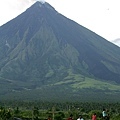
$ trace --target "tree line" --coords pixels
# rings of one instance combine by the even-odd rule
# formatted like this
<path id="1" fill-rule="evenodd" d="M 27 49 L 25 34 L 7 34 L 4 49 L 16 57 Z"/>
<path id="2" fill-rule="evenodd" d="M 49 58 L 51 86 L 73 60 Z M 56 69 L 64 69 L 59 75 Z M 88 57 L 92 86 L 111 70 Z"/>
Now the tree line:
<path id="1" fill-rule="evenodd" d="M 119 120 L 120 118 L 120 103 L 106 103 L 84 102 L 63 102 L 58 102 L 60 103 L 55 102 L 51 102 L 35 101 L 3 101 L 5 102 L 0 102 L 0 120 L 11 120 L 21 118 L 19 119 L 26 120 L 46 120 L 49 118 L 51 118 L 53 120 L 64 120 L 68 118 L 72 113 L 74 120 L 77 120 L 78 116 L 81 115 L 83 116 L 84 120 L 91 120 L 91 117 L 93 113 L 96 113 L 97 115 L 97 120 L 102 120 L 102 111 L 104 107 L 110 115 L 110 120 Z"/>

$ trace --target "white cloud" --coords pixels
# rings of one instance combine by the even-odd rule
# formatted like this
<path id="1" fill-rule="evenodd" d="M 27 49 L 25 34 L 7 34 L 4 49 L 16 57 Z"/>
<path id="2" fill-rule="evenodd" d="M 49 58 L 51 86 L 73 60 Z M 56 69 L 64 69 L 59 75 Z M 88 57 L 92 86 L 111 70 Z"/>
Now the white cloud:
<path id="1" fill-rule="evenodd" d="M 19 0 L 21 1 L 17 0 L 3 0 L 5 1 L 0 1 L 0 25 L 4 24 L 5 23 L 15 17 L 21 13 L 27 9 L 25 8 L 28 8 L 33 2 L 30 1 L 32 0 Z"/>
<path id="2" fill-rule="evenodd" d="M 35 1 L 39 1 L 40 2 L 45 3 L 45 0 L 33 0 Z"/>

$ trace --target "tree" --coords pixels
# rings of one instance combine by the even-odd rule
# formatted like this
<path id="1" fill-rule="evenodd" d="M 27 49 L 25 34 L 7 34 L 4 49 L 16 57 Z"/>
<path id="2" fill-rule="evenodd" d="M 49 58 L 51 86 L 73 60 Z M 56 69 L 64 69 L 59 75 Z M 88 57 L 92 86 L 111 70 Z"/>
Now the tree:
<path id="1" fill-rule="evenodd" d="M 35 120 L 39 120 L 39 109 L 36 107 L 34 107 L 33 112 L 33 119 Z"/>

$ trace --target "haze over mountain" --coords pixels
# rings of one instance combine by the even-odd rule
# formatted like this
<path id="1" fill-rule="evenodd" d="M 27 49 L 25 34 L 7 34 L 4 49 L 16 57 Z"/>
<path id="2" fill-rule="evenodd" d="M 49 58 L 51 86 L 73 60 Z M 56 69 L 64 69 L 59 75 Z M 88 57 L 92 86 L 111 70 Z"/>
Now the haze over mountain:
<path id="1" fill-rule="evenodd" d="M 120 88 L 120 52 L 120 48 L 109 42 L 96 34 L 73 21 L 58 13 L 50 4 L 41 2 L 37 2 L 19 16 L 0 27 L 0 90 L 0 98 L 6 99 L 24 99 L 28 99 L 55 100 L 67 100 L 74 96 L 74 100 L 85 99 L 97 99 L 101 98 L 101 101 L 103 98 L 112 99 L 119 100 Z M 111 98 L 111 93 L 115 97 Z M 100 95 L 96 97 L 97 93 Z"/>
<path id="2" fill-rule="evenodd" d="M 120 38 L 113 40 L 112 42 L 115 44 L 120 47 Z"/>

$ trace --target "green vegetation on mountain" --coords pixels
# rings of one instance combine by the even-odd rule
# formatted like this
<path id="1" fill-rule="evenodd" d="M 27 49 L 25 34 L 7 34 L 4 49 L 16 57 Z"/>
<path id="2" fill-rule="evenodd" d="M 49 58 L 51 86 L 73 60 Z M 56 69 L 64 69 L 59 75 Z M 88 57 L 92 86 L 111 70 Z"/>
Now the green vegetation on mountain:
<path id="1" fill-rule="evenodd" d="M 116 101 L 120 100 L 119 93 L 120 95 L 120 53 L 120 48 L 109 42 L 100 36 L 58 13 L 54 8 L 47 3 L 43 4 L 36 2 L 36 3 L 19 16 L 0 27 L 0 91 L 0 95 L 2 99 L 39 99 L 44 100 L 48 99 L 65 100 L 70 100 L 73 95 L 75 100 L 81 99 L 82 100 L 89 99 L 103 100 L 103 98 Z M 95 96 L 99 93 L 99 98 Z M 115 97 L 110 98 L 111 94 Z"/>

